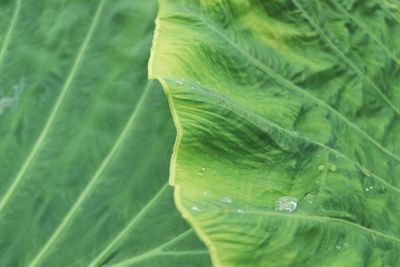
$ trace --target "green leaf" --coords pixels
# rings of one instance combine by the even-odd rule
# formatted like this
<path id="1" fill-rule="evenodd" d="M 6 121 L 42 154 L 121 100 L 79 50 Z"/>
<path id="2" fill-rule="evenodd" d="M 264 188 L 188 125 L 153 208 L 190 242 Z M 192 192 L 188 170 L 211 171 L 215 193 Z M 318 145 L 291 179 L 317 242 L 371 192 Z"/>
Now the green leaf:
<path id="1" fill-rule="evenodd" d="M 400 193 L 400 82 L 400 43 L 399 4 L 394 1 L 277 0 L 273 1 L 227 0 L 162 0 L 156 30 L 149 76 L 160 80 L 168 97 L 178 131 L 178 139 L 173 157 L 171 182 L 175 187 L 175 199 L 181 212 L 208 246 L 215 266 L 302 266 L 356 267 L 367 266 L 398 266 L 400 262 L 400 210 L 398 204 Z"/>
<path id="2" fill-rule="evenodd" d="M 168 168 L 175 132 L 161 87 L 156 81 L 148 82 L 146 70 L 157 8 L 156 1 L 105 0 L 95 1 L 69 0 L 62 1 L 30 0 L 0 1 L 0 169 L 0 266 L 8 267 L 29 266 L 153 266 L 210 266 L 208 252 L 176 210 L 172 198 L 172 189 L 167 185 Z"/>

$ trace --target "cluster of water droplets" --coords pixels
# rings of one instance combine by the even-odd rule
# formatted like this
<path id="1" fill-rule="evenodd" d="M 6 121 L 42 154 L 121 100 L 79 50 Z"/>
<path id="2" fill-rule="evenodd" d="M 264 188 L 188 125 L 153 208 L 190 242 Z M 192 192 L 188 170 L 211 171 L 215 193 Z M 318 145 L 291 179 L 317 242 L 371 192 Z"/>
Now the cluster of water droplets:
<path id="1" fill-rule="evenodd" d="M 361 167 L 360 170 L 362 174 L 366 177 L 368 178 L 364 179 L 364 183 L 366 184 L 364 188 L 365 191 L 368 192 L 373 190 L 375 188 L 372 186 L 373 182 L 372 182 L 370 177 L 372 177 L 372 172 L 364 167 Z"/>
<path id="2" fill-rule="evenodd" d="M 201 176 L 204 174 L 207 169 L 208 168 L 203 167 L 198 171 L 198 175 Z"/>
<path id="3" fill-rule="evenodd" d="M 374 189 L 373 186 L 368 186 L 370 187 L 366 187 L 365 190 L 367 192 Z"/>
<path id="4" fill-rule="evenodd" d="M 320 165 L 316 168 L 320 171 L 324 171 L 325 170 L 329 171 L 333 173 L 336 172 L 337 169 L 336 165 L 330 164 L 326 165 L 322 164 Z"/>
<path id="5" fill-rule="evenodd" d="M 200 82 L 196 80 L 194 83 L 192 81 L 188 81 L 189 84 L 194 84 L 190 87 L 193 89 L 194 89 L 198 86 L 201 86 L 201 83 Z M 176 80 L 176 83 L 181 86 L 185 85 L 186 81 L 185 79 L 181 78 L 180 78 Z"/>

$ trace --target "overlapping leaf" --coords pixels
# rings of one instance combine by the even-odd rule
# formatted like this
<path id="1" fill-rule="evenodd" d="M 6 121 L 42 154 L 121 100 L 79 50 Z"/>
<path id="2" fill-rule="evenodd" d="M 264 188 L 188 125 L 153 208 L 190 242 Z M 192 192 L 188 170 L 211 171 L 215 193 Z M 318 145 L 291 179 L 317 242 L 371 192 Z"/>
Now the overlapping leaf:
<path id="1" fill-rule="evenodd" d="M 400 262 L 400 210 L 397 204 L 400 196 L 400 86 L 399 51 L 400 43 L 399 4 L 394 1 L 273 0 L 162 0 L 150 65 L 151 77 L 161 81 L 168 96 L 178 131 L 178 137 L 172 165 L 176 201 L 182 213 L 196 229 L 211 250 L 215 266 L 335 266 L 339 267 L 378 266 L 398 266 Z"/>

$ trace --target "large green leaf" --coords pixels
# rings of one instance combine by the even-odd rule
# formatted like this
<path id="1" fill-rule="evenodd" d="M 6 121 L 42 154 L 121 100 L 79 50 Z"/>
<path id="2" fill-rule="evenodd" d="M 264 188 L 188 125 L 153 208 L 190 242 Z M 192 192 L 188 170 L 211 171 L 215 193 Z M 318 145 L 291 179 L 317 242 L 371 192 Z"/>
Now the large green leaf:
<path id="1" fill-rule="evenodd" d="M 180 210 L 210 248 L 215 266 L 335 266 L 339 267 L 378 266 L 400 266 L 400 209 L 398 203 L 400 195 L 400 125 L 399 121 L 400 99 L 400 6 L 397 1 L 271 0 L 162 0 L 150 65 L 150 77 L 160 79 L 168 96 L 179 135 L 172 163 L 175 198 Z"/>
<path id="2" fill-rule="evenodd" d="M 0 2 L 0 87 L 2 94 L 0 101 L 0 267 L 35 266 L 152 266 L 209 266 L 208 252 L 175 209 L 170 188 L 167 183 L 169 160 L 175 133 L 164 95 L 158 82 L 147 82 L 147 65 L 157 7 L 156 1 L 137 1 L 27 0 L 5 1 Z"/>

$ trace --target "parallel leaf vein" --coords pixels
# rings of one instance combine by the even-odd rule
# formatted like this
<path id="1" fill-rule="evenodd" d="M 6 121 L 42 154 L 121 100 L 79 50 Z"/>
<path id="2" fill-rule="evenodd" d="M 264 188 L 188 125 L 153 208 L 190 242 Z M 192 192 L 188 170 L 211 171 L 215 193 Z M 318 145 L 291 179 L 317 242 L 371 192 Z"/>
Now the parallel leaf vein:
<path id="1" fill-rule="evenodd" d="M 75 202 L 53 234 L 35 257 L 29 266 L 32 267 L 36 266 L 47 254 L 55 243 L 60 237 L 67 227 L 75 217 L 79 209 L 82 204 L 87 198 L 95 187 L 101 178 L 104 171 L 113 159 L 121 147 L 133 125 L 140 111 L 149 92 L 151 87 L 152 81 L 149 81 L 147 85 L 135 108 L 119 136 L 109 152 L 93 175 L 90 179 L 88 184 L 78 197 Z"/>
<path id="2" fill-rule="evenodd" d="M 0 50 L 0 66 L 4 58 L 9 45 L 15 28 L 17 23 L 21 8 L 21 4 L 22 0 L 17 0 L 13 15 L 9 26 L 7 31 L 6 36 L 3 42 L 3 44 Z"/>
<path id="3" fill-rule="evenodd" d="M 112 250 L 122 242 L 126 236 L 146 214 L 150 210 L 151 210 L 160 199 L 161 197 L 166 191 L 169 186 L 166 182 L 161 188 L 149 201 L 127 224 L 110 242 L 92 261 L 87 267 L 97 267 L 112 251 Z"/>
<path id="4" fill-rule="evenodd" d="M 99 4 L 94 17 L 85 38 L 70 72 L 63 86 L 55 104 L 40 134 L 28 156 L 25 160 L 22 166 L 18 172 L 11 185 L 8 189 L 3 197 L 0 202 L 0 213 L 4 211 L 4 209 L 10 200 L 20 184 L 28 170 L 34 161 L 41 149 L 50 131 L 53 126 L 55 119 L 76 75 L 78 71 L 81 62 L 87 49 L 92 36 L 99 21 L 99 18 L 104 5 L 105 0 L 101 0 Z"/>

